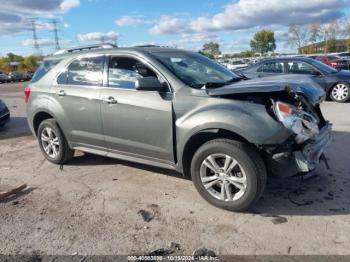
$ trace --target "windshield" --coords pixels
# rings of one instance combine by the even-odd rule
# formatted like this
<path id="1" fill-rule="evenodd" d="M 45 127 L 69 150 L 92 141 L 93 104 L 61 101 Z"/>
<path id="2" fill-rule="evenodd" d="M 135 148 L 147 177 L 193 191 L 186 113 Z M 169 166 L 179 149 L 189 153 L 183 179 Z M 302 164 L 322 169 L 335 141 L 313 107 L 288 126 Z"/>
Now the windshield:
<path id="1" fill-rule="evenodd" d="M 339 72 L 337 70 L 332 67 L 325 64 L 317 60 L 313 60 L 313 59 L 309 62 L 312 64 L 320 70 L 328 74 Z"/>
<path id="2" fill-rule="evenodd" d="M 157 52 L 152 54 L 166 67 L 175 75 L 186 84 L 192 87 L 196 88 L 200 88 L 204 86 L 209 86 L 209 85 L 217 87 L 225 85 L 241 79 L 241 77 L 228 70 L 224 67 L 210 59 L 204 56 L 197 53 L 185 52 Z"/>

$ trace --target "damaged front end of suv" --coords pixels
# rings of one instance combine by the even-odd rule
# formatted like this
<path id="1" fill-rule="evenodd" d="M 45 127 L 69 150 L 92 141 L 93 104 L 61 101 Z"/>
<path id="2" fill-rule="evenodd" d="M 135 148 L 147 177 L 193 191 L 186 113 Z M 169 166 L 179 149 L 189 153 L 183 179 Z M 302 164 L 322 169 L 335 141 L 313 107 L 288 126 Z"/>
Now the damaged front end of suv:
<path id="1" fill-rule="evenodd" d="M 208 90 L 209 96 L 216 96 L 260 104 L 265 106 L 266 111 L 271 117 L 275 121 L 284 127 L 286 133 L 284 141 L 255 143 L 265 161 L 266 166 L 270 172 L 280 175 L 287 176 L 298 174 L 307 173 L 315 169 L 316 165 L 323 161 L 328 169 L 328 164 L 324 155 L 324 151 L 331 141 L 331 136 L 332 124 L 325 120 L 320 109 L 320 103 L 324 101 L 325 97 L 325 92 L 314 83 L 305 78 L 296 81 L 295 78 L 288 79 L 285 75 L 283 78 L 269 78 L 262 80 L 252 80 L 239 83 L 226 87 L 218 89 Z"/>

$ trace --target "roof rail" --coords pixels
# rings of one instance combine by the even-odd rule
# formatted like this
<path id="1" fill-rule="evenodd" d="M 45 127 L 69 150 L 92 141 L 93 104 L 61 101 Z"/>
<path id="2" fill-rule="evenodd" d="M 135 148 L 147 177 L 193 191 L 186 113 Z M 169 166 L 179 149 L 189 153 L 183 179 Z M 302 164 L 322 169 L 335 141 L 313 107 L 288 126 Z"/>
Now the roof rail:
<path id="1" fill-rule="evenodd" d="M 145 44 L 147 45 L 137 45 L 133 47 L 137 47 L 144 48 L 151 47 L 161 47 L 157 45 L 148 44 L 150 45 Z"/>
<path id="2" fill-rule="evenodd" d="M 94 49 L 102 49 L 113 48 L 117 48 L 117 45 L 116 45 L 109 43 L 103 43 L 99 44 L 83 46 L 73 47 L 75 48 L 62 49 L 54 53 L 54 55 L 57 55 L 62 54 L 75 52 L 80 51 L 82 51 Z"/>

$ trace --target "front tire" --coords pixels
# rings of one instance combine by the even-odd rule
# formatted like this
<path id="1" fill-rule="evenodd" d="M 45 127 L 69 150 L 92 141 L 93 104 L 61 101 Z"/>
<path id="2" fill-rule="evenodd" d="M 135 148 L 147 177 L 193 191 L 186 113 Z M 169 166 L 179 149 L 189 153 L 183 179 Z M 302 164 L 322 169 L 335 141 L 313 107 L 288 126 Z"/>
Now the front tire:
<path id="1" fill-rule="evenodd" d="M 74 154 L 74 150 L 71 150 L 62 132 L 54 119 L 45 119 L 39 126 L 37 135 L 40 148 L 46 159 L 53 163 L 58 164 L 63 164 L 67 162 L 72 159 Z"/>
<path id="2" fill-rule="evenodd" d="M 350 96 L 350 87 L 348 83 L 341 82 L 332 87 L 332 88 L 330 92 L 330 97 L 333 101 L 341 103 L 347 102 L 349 100 Z"/>
<path id="3" fill-rule="evenodd" d="M 197 190 L 202 197 L 210 203 L 220 208 L 232 211 L 246 211 L 257 201 L 263 192 L 266 184 L 266 171 L 264 163 L 257 151 L 249 144 L 227 139 L 216 139 L 207 142 L 200 147 L 194 155 L 191 164 L 191 174 L 192 180 Z"/>

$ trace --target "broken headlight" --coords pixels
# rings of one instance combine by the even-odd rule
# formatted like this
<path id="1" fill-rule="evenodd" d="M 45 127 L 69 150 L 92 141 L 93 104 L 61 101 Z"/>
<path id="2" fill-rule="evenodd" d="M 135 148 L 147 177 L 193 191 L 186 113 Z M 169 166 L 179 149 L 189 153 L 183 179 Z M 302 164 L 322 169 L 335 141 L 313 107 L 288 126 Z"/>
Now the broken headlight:
<path id="1" fill-rule="evenodd" d="M 278 101 L 273 104 L 273 109 L 276 116 L 279 121 L 287 128 L 292 131 L 296 134 L 295 140 L 299 145 L 305 141 L 318 135 L 319 131 L 318 122 L 316 118 L 310 114 L 296 107 L 289 104 Z"/>

